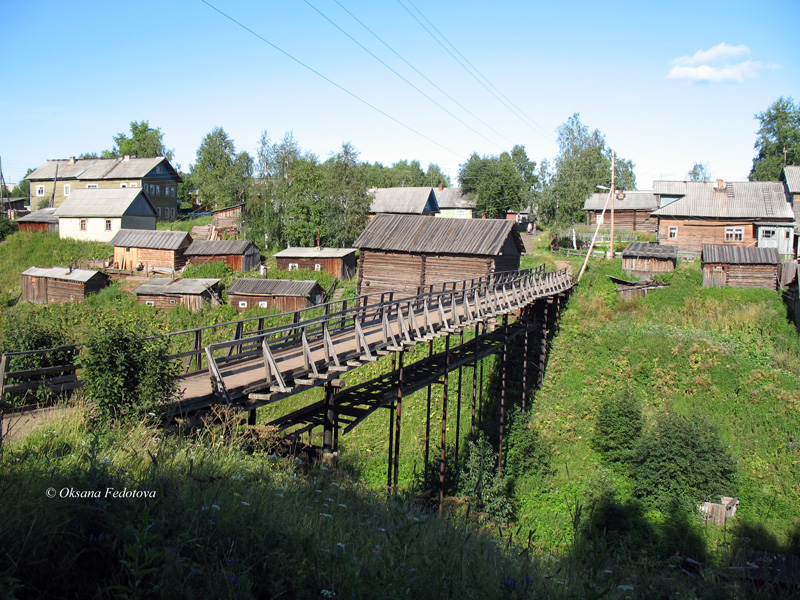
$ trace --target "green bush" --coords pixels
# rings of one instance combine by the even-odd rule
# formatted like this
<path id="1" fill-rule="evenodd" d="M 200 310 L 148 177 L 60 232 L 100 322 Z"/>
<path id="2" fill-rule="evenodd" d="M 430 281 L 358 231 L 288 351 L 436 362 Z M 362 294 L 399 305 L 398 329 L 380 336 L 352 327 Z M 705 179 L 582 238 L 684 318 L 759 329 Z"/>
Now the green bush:
<path id="1" fill-rule="evenodd" d="M 511 417 L 508 438 L 508 449 L 505 462 L 506 474 L 514 479 L 537 477 L 549 475 L 553 473 L 551 464 L 552 448 L 542 437 L 533 419 L 516 410 Z"/>
<path id="2" fill-rule="evenodd" d="M 695 416 L 689 417 L 673 413 L 665 413 L 655 426 L 643 434 L 635 450 L 633 473 L 635 481 L 633 491 L 636 496 L 658 501 L 677 499 L 694 502 L 722 495 L 734 495 L 736 487 L 736 463 L 731 451 L 724 445 L 711 425 Z"/>
<path id="3" fill-rule="evenodd" d="M 641 405 L 628 390 L 623 392 L 603 398 L 600 402 L 592 442 L 594 449 L 601 453 L 605 459 L 611 462 L 627 462 L 631 459 L 633 450 L 641 434 L 643 422 Z"/>
<path id="4" fill-rule="evenodd" d="M 481 431 L 476 441 L 469 443 L 467 460 L 459 478 L 458 491 L 459 495 L 468 497 L 473 509 L 479 513 L 483 513 L 502 522 L 508 522 L 511 518 L 513 513 L 512 506 L 507 493 L 507 484 L 505 478 L 499 474 L 497 468 L 498 458 L 485 435 Z"/>

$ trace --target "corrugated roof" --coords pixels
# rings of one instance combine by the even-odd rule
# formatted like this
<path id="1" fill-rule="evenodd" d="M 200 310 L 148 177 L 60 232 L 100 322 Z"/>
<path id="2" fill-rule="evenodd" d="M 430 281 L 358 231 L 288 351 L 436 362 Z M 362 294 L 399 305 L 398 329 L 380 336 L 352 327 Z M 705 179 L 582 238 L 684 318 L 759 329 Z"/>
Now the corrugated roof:
<path id="1" fill-rule="evenodd" d="M 476 204 L 474 195 L 464 193 L 463 188 L 458 187 L 454 188 L 444 188 L 440 190 L 434 187 L 434 192 L 440 209 L 474 209 Z"/>
<path id="2" fill-rule="evenodd" d="M 81 269 L 71 269 L 64 267 L 31 267 L 22 273 L 22 275 L 80 282 L 87 282 L 93 277 L 99 274 L 107 277 L 105 274 L 95 270 Z"/>
<path id="3" fill-rule="evenodd" d="M 781 261 L 776 248 L 745 247 L 722 245 L 702 245 L 702 263 L 709 263 L 734 264 L 777 264 Z"/>
<path id="4" fill-rule="evenodd" d="M 215 240 L 211 241 L 203 240 L 194 240 L 185 251 L 184 254 L 188 256 L 211 256 L 234 255 L 244 254 L 251 246 L 257 249 L 252 241 L 244 240 Z"/>
<path id="5" fill-rule="evenodd" d="M 656 210 L 658 207 L 658 199 L 653 191 L 619 191 L 614 200 L 614 207 L 615 211 L 622 210 Z M 583 210 L 598 210 L 602 211 L 608 197 L 608 193 L 593 193 L 585 202 Z M 625 194 L 620 200 L 619 193 Z M 610 211 L 610 201 L 607 210 Z"/>
<path id="6" fill-rule="evenodd" d="M 708 182 L 683 182 L 687 190 L 683 197 L 653 212 L 654 215 L 661 217 L 666 216 L 759 219 L 795 219 L 783 185 L 777 182 L 729 182 L 724 189 L 716 189 L 716 183 Z"/>
<path id="7" fill-rule="evenodd" d="M 786 182 L 789 191 L 793 194 L 800 194 L 800 166 L 787 166 L 784 167 L 781 179 Z"/>
<path id="8" fill-rule="evenodd" d="M 356 248 L 320 248 L 312 247 L 308 248 L 302 247 L 290 247 L 275 254 L 274 258 L 342 258 L 356 252 Z"/>
<path id="9" fill-rule="evenodd" d="M 438 212 L 438 204 L 432 188 L 426 187 L 393 187 L 389 188 L 379 188 L 368 191 L 373 197 L 370 213 L 421 214 L 427 209 Z"/>
<path id="10" fill-rule="evenodd" d="M 138 295 L 158 295 L 201 294 L 207 291 L 219 283 L 221 279 L 205 279 L 195 278 L 179 279 L 173 280 L 169 278 L 154 278 L 135 289 L 133 292 Z"/>
<path id="11" fill-rule="evenodd" d="M 524 245 L 517 229 L 515 221 L 503 219 L 439 219 L 426 216 L 408 215 L 379 214 L 370 222 L 354 244 L 355 248 L 361 248 L 405 252 L 439 254 L 463 254 L 487 256 L 500 254 L 507 239 L 511 236 L 519 252 L 524 254 Z"/>
<path id="12" fill-rule="evenodd" d="M 635 242 L 629 244 L 623 251 L 622 258 L 646 258 L 669 259 L 677 259 L 678 249 L 676 246 L 663 245 L 651 243 Z"/>
<path id="13" fill-rule="evenodd" d="M 75 189 L 56 210 L 54 214 L 59 217 L 106 217 L 137 216 L 157 217 L 157 212 L 141 188 L 121 188 L 117 189 Z"/>
<path id="14" fill-rule="evenodd" d="M 165 157 L 154 157 L 150 158 L 107 158 L 76 159 L 74 163 L 70 160 L 49 160 L 41 167 L 30 173 L 26 179 L 31 180 L 52 180 L 56 175 L 56 167 L 59 180 L 66 179 L 89 180 L 114 179 L 137 179 L 145 177 L 159 165 L 163 163 L 166 172 L 175 176 L 179 182 L 180 177 Z"/>
<path id="15" fill-rule="evenodd" d="M 129 229 L 121 229 L 108 244 L 112 246 L 125 247 L 146 248 L 164 250 L 177 250 L 187 239 L 191 239 L 188 232 L 184 231 L 151 230 Z"/>
<path id="16" fill-rule="evenodd" d="M 43 208 L 17 219 L 17 222 L 47 223 L 58 223 L 58 217 L 54 214 L 57 209 L 55 208 Z"/>
<path id="17" fill-rule="evenodd" d="M 240 278 L 235 280 L 228 290 L 228 295 L 256 295 L 263 296 L 267 295 L 299 297 L 310 298 L 316 289 L 321 289 L 317 281 L 311 280 L 286 280 L 268 279 Z"/>
<path id="18" fill-rule="evenodd" d="M 653 192 L 658 195 L 681 196 L 686 195 L 688 181 L 655 180 L 653 184 Z"/>

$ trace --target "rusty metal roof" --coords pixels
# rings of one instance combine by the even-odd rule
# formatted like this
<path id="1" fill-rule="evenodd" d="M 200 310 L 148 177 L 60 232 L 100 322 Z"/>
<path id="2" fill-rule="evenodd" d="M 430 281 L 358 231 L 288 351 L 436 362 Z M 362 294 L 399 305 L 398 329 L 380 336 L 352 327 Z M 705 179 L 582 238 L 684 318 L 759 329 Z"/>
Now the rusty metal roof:
<path id="1" fill-rule="evenodd" d="M 183 231 L 151 230 L 129 229 L 121 229 L 108 244 L 112 246 L 121 247 L 128 247 L 143 248 L 165 250 L 177 250 L 184 244 L 187 239 L 191 241 L 190 233 Z"/>
<path id="2" fill-rule="evenodd" d="M 780 257 L 776 248 L 742 247 L 738 246 L 718 245 L 702 245 L 702 263 L 709 263 L 732 264 L 772 264 L 777 265 L 780 261 Z"/>
<path id="3" fill-rule="evenodd" d="M 316 280 L 284 280 L 270 279 L 240 278 L 235 280 L 228 290 L 229 295 L 287 296 L 308 298 L 312 296 L 316 290 L 322 291 L 320 286 Z"/>
<path id="4" fill-rule="evenodd" d="M 357 250 L 354 248 L 343 248 L 291 247 L 274 254 L 274 258 L 342 258 L 354 254 Z"/>
<path id="5" fill-rule="evenodd" d="M 139 295 L 180 295 L 184 294 L 197 295 L 207 292 L 221 281 L 220 279 L 212 279 L 190 278 L 184 279 L 154 278 L 135 289 L 133 293 Z"/>
<path id="6" fill-rule="evenodd" d="M 718 189 L 716 182 L 657 182 L 653 184 L 657 194 L 660 183 L 679 183 L 685 186 L 685 195 L 653 212 L 656 217 L 670 216 L 693 217 L 748 219 L 785 219 L 794 220 L 794 215 L 783 184 L 776 182 L 728 182 L 723 189 Z"/>
<path id="7" fill-rule="evenodd" d="M 635 242 L 629 244 L 623 251 L 622 258 L 645 258 L 668 259 L 677 259 L 678 253 L 678 248 L 674 246 L 656 244 L 652 243 Z"/>
<path id="8" fill-rule="evenodd" d="M 658 199 L 653 191 L 619 191 L 614 200 L 614 205 L 615 211 L 624 210 L 656 210 L 658 207 Z M 603 210 L 609 193 L 593 193 L 585 202 L 583 210 Z M 606 210 L 610 212 L 610 201 Z M 624 195 L 620 199 L 620 194 Z"/>
<path id="9" fill-rule="evenodd" d="M 428 187 L 392 187 L 372 189 L 367 192 L 373 196 L 370 212 L 374 213 L 421 214 L 426 211 L 438 212 L 439 208 L 433 189 Z"/>
<path id="10" fill-rule="evenodd" d="M 194 240 L 189 246 L 184 253 L 187 256 L 210 256 L 239 255 L 248 254 L 254 252 L 259 253 L 258 249 L 252 241 L 244 240 L 215 240 L 211 241 L 203 240 Z"/>
<path id="11" fill-rule="evenodd" d="M 21 273 L 28 276 L 79 282 L 86 282 L 98 275 L 108 278 L 108 275 L 99 271 L 83 269 L 71 269 L 64 267 L 32 267 Z"/>
<path id="12" fill-rule="evenodd" d="M 438 254 L 459 254 L 491 256 L 500 254 L 510 236 L 519 254 L 524 253 L 524 245 L 517 229 L 515 221 L 504 219 L 439 219 L 428 216 L 384 214 L 379 214 L 370 222 L 354 244 L 356 248 L 415 253 Z"/>

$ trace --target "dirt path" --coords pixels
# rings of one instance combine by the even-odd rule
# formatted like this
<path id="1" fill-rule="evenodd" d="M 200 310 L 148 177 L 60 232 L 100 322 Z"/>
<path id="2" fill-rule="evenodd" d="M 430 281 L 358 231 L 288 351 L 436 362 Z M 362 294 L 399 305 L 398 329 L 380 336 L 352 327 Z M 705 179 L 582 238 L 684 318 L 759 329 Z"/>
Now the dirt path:
<path id="1" fill-rule="evenodd" d="M 35 429 L 45 427 L 51 422 L 62 419 L 71 411 L 77 410 L 75 408 L 57 407 L 46 407 L 25 412 L 5 414 L 2 417 L 2 429 L 0 432 L 3 444 L 24 438 Z"/>

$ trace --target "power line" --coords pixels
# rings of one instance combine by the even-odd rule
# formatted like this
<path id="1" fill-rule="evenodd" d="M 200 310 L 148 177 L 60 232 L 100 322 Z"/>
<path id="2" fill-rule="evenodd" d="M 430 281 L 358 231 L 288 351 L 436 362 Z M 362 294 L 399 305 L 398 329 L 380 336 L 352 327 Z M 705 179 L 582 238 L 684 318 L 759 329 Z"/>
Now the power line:
<path id="1" fill-rule="evenodd" d="M 370 103 L 362 98 L 295 57 L 268 40 L 218 8 L 206 0 L 200 0 L 205 4 L 215 11 L 252 35 L 295 62 L 370 108 L 415 134 L 458 157 L 465 158 L 462 154 L 451 149 L 436 141 Z"/>

